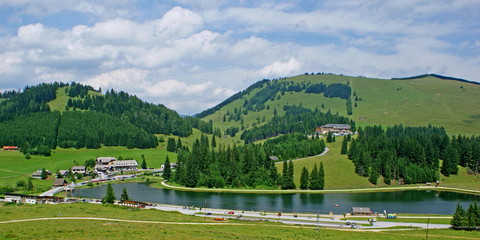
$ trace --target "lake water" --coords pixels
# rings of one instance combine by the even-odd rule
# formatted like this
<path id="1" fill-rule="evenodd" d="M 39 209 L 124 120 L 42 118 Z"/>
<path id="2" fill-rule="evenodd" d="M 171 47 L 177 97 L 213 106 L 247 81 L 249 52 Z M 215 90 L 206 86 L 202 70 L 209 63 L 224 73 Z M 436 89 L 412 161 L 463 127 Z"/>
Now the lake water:
<path id="1" fill-rule="evenodd" d="M 229 193 L 194 192 L 152 188 L 142 183 L 123 183 L 119 184 L 112 184 L 117 199 L 121 197 L 122 188 L 126 188 L 131 199 L 137 201 L 176 205 L 204 207 L 205 200 L 208 208 L 284 212 L 328 213 L 332 211 L 336 214 L 351 212 L 351 207 L 370 207 L 372 211 L 381 213 L 385 210 L 394 213 L 454 214 L 456 205 L 460 202 L 466 209 L 471 202 L 480 201 L 480 196 L 460 193 L 424 190 L 418 191 L 414 190 L 389 192 L 363 193 L 332 193 L 318 194 L 306 193 L 284 194 L 263 194 Z M 88 198 L 102 198 L 106 191 L 106 185 L 83 189 L 76 189 L 72 196 Z M 337 203 L 340 207 L 333 207 Z"/>

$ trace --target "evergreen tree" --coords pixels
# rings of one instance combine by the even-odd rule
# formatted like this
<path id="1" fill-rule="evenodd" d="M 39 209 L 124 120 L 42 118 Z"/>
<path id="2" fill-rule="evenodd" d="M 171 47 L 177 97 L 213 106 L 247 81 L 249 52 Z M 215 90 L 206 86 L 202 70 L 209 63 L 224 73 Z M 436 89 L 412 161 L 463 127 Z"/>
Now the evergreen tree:
<path id="1" fill-rule="evenodd" d="M 327 135 L 327 143 L 329 143 L 333 142 L 333 134 L 330 132 L 328 132 Z"/>
<path id="2" fill-rule="evenodd" d="M 124 187 L 122 192 L 121 199 L 122 201 L 126 200 L 130 200 L 130 199 L 127 192 L 126 187 Z"/>
<path id="3" fill-rule="evenodd" d="M 291 189 L 296 189 L 296 186 L 294 182 L 294 166 L 292 161 L 289 161 L 288 168 L 288 188 Z"/>
<path id="4" fill-rule="evenodd" d="M 212 136 L 211 147 L 214 148 L 216 147 L 216 140 L 215 135 Z"/>
<path id="5" fill-rule="evenodd" d="M 304 166 L 302 169 L 300 181 L 300 189 L 304 190 L 307 189 L 308 189 L 309 183 L 309 175 L 308 171 Z"/>
<path id="6" fill-rule="evenodd" d="M 176 144 L 174 139 L 172 138 L 168 138 L 167 143 L 167 151 L 171 152 L 175 152 L 176 150 Z"/>
<path id="7" fill-rule="evenodd" d="M 447 177 L 451 174 L 457 175 L 458 171 L 459 156 L 457 150 L 453 144 L 449 144 L 445 149 L 444 151 L 443 162 L 441 169 L 441 173 Z"/>
<path id="8" fill-rule="evenodd" d="M 342 143 L 341 154 L 347 154 L 348 152 L 348 142 L 346 138 L 346 136 L 344 136 Z"/>
<path id="9" fill-rule="evenodd" d="M 467 230 L 475 230 L 478 225 L 477 226 L 478 221 L 478 217 L 477 215 L 478 211 L 478 207 L 476 203 L 471 203 L 466 213 L 467 223 Z"/>
<path id="10" fill-rule="evenodd" d="M 44 167 L 41 171 L 41 179 L 43 180 L 47 178 L 48 176 Z"/>
<path id="11" fill-rule="evenodd" d="M 325 176 L 323 164 L 321 161 L 319 169 L 318 174 L 319 189 L 322 190 L 324 189 L 325 183 Z"/>
<path id="12" fill-rule="evenodd" d="M 164 168 L 162 177 L 166 180 L 170 180 L 171 176 L 172 173 L 169 159 L 168 154 L 167 156 L 164 164 Z"/>
<path id="13" fill-rule="evenodd" d="M 107 204 L 113 204 L 116 198 L 112 187 L 110 183 L 108 183 L 106 191 L 106 195 L 102 198 L 102 203 Z"/>
<path id="14" fill-rule="evenodd" d="M 281 188 L 284 189 L 288 189 L 289 176 L 288 175 L 288 165 L 285 159 L 283 162 L 282 177 L 281 181 L 282 179 Z"/>
<path id="15" fill-rule="evenodd" d="M 147 169 L 147 164 L 144 156 L 142 153 L 141 157 L 142 159 L 141 168 L 143 169 Z"/>
<path id="16" fill-rule="evenodd" d="M 315 163 L 313 168 L 310 174 L 310 183 L 309 188 L 313 190 L 317 190 L 320 189 L 320 185 L 319 181 L 317 164 Z"/>
<path id="17" fill-rule="evenodd" d="M 34 187 L 33 183 L 31 178 L 29 178 L 27 182 L 26 189 L 28 191 L 33 191 Z"/>
<path id="18" fill-rule="evenodd" d="M 464 229 L 467 223 L 466 220 L 466 215 L 465 211 L 460 203 L 458 203 L 456 209 L 456 210 L 451 221 L 452 228 L 455 229 Z"/>
<path id="19" fill-rule="evenodd" d="M 182 149 L 182 143 L 180 137 L 177 139 L 176 149 L 175 152 L 179 149 Z"/>

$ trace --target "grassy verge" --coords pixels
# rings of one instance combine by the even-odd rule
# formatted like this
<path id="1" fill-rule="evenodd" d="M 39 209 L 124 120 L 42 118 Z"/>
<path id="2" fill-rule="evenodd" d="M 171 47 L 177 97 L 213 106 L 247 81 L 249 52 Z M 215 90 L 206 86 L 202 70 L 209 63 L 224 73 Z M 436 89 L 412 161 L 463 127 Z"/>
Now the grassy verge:
<path id="1" fill-rule="evenodd" d="M 168 239 L 315 239 L 425 239 L 425 230 L 397 231 L 370 232 L 346 229 L 340 230 L 326 229 L 322 228 L 317 232 L 314 227 L 304 227 L 265 222 L 228 221 L 213 225 L 183 225 L 174 223 L 213 223 L 213 219 L 205 219 L 201 217 L 188 216 L 175 212 L 166 212 L 154 210 L 142 210 L 124 207 L 81 203 L 74 204 L 42 205 L 0 206 L 2 217 L 0 221 L 37 218 L 80 217 L 86 217 L 107 218 L 129 220 L 156 221 L 158 222 L 121 222 L 110 220 L 75 220 L 67 219 L 45 220 L 22 222 L 0 223 L 0 239 L 66 239 Z M 474 239 L 480 237 L 480 232 L 469 232 L 449 230 L 429 230 L 430 239 L 447 239 L 451 238 L 468 239 Z"/>

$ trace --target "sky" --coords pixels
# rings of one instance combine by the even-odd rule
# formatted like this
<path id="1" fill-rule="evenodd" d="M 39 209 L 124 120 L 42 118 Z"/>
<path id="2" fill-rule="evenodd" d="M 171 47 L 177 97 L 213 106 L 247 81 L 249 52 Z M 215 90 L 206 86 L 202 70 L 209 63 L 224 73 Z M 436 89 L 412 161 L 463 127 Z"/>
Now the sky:
<path id="1" fill-rule="evenodd" d="M 309 0 L 274 1 L 184 0 L 169 1 L 155 0 L 0 0 L 0 91 L 22 89 L 27 85 L 34 85 L 45 82 L 78 82 L 106 90 L 126 91 L 148 102 L 165 105 L 181 114 L 192 115 L 211 107 L 260 80 L 292 76 L 310 72 L 323 72 L 381 78 L 406 77 L 428 73 L 433 73 L 480 82 L 480 0 L 355 0 L 331 1 Z"/>

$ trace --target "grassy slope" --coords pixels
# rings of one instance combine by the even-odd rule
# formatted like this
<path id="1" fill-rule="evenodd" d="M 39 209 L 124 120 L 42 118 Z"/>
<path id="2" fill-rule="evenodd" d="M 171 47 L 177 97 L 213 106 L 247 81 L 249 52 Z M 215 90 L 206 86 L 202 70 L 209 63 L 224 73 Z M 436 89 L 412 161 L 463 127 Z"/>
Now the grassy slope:
<path id="1" fill-rule="evenodd" d="M 65 89 L 67 89 L 67 87 L 62 87 L 58 89 L 57 90 L 56 95 L 56 99 L 53 100 L 48 103 L 49 106 L 52 111 L 55 111 L 64 112 L 67 105 L 68 100 L 70 97 L 67 96 L 67 93 L 65 93 Z M 100 95 L 102 94 L 94 91 L 92 91 L 91 90 L 87 93 L 92 96 L 96 95 Z M 80 97 L 74 97 L 76 98 L 71 98 L 73 99 L 80 99 Z"/>
<path id="2" fill-rule="evenodd" d="M 425 230 L 406 231 L 376 232 L 341 231 L 322 228 L 318 233 L 314 227 L 303 227 L 263 222 L 247 222 L 231 221 L 229 222 L 244 224 L 239 226 L 217 225 L 181 225 L 150 223 L 127 223 L 108 221 L 78 220 L 44 220 L 29 222 L 7 223 L 0 224 L 0 239 L 52 239 L 69 237 L 68 239 L 125 239 L 349 239 L 353 238 L 358 239 L 425 239 Z M 182 222 L 212 222 L 212 220 L 199 217 L 187 216 L 174 212 L 166 212 L 154 210 L 146 210 L 130 209 L 124 207 L 79 203 L 77 204 L 42 205 L 6 206 L 0 206 L 2 217 L 1 221 L 19 219 L 50 217 L 92 217 L 155 221 Z M 474 239 L 480 237 L 480 232 L 471 232 L 447 230 L 429 230 L 430 239 L 446 239 L 454 237 Z"/>
<path id="3" fill-rule="evenodd" d="M 294 76 L 285 80 L 298 82 L 307 81 L 314 83 L 323 82 L 328 84 L 335 83 L 348 83 L 363 101 L 358 101 L 358 107 L 354 109 L 354 113 L 351 117 L 360 125 L 370 125 L 374 124 L 389 125 L 402 123 L 406 125 L 415 126 L 432 124 L 439 126 L 444 126 L 449 134 L 464 134 L 469 135 L 480 134 L 480 86 L 473 84 L 456 81 L 444 80 L 432 77 L 410 80 L 390 80 L 327 75 Z M 273 115 L 273 108 L 277 108 L 279 115 L 283 114 L 282 107 L 287 103 L 291 105 L 296 104 L 311 108 L 325 104 L 324 112 L 329 109 L 342 115 L 346 115 L 345 101 L 338 98 L 326 98 L 322 95 L 299 93 L 292 93 L 288 92 L 278 100 L 269 101 L 265 104 L 271 106 L 270 110 L 265 109 L 259 112 L 250 112 L 244 117 L 245 127 L 248 123 L 251 126 L 257 116 L 266 116 L 267 122 Z M 240 122 L 223 122 L 223 115 L 228 111 L 232 112 L 235 107 L 239 108 L 243 103 L 245 99 L 239 99 L 225 106 L 219 111 L 204 118 L 206 120 L 212 119 L 215 125 L 223 130 L 227 127 L 234 126 L 240 126 Z M 249 99 L 257 92 L 253 92 L 244 98 Z M 359 120 L 359 117 L 366 117 L 366 120 Z"/>

